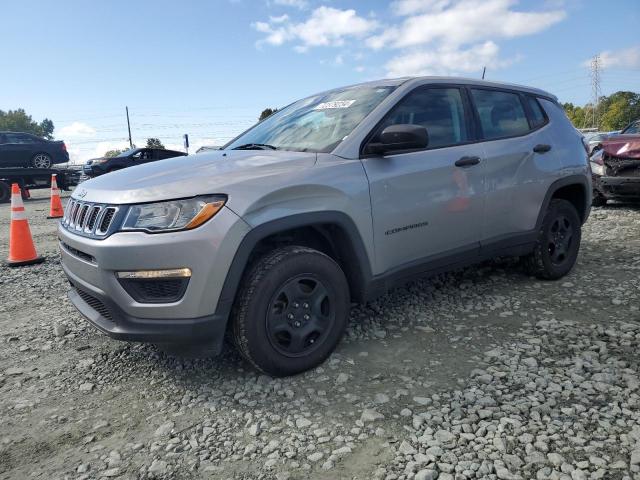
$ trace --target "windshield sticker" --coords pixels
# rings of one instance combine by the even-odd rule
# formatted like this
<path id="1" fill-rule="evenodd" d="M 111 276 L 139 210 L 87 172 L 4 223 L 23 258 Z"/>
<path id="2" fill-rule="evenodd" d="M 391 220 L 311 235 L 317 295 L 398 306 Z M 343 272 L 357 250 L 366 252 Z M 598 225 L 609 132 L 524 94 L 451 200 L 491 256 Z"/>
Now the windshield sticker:
<path id="1" fill-rule="evenodd" d="M 336 101 L 324 102 L 317 105 L 313 110 L 335 109 L 342 108 L 349 108 L 356 100 L 342 100 L 340 101 Z"/>

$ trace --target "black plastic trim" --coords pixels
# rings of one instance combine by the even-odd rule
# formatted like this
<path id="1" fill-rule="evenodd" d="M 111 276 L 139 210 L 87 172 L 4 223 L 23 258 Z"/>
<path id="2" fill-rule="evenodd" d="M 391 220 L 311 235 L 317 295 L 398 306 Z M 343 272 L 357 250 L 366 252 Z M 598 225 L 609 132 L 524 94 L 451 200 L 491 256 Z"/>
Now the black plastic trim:
<path id="1" fill-rule="evenodd" d="M 582 220 L 582 225 L 586 222 L 590 214 L 591 202 L 591 189 L 587 177 L 584 175 L 571 175 L 557 180 L 550 185 L 548 189 L 539 212 L 536 224 L 536 232 L 541 226 L 547 209 L 553 195 L 561 188 L 573 185 L 579 185 L 583 187 L 584 191 L 585 211 Z"/>
<path id="2" fill-rule="evenodd" d="M 347 232 L 348 240 L 348 247 L 352 254 L 350 260 L 355 260 L 351 274 L 352 279 L 356 286 L 366 286 L 372 277 L 371 263 L 360 234 L 352 219 L 342 212 L 336 211 L 324 211 L 299 214 L 271 221 L 253 228 L 241 241 L 228 272 L 220 294 L 215 314 L 226 320 L 231 311 L 239 285 L 255 246 L 263 239 L 280 232 L 302 227 L 309 227 L 321 225 L 336 225 Z M 361 301 L 363 296 L 355 293 L 357 299 Z"/>

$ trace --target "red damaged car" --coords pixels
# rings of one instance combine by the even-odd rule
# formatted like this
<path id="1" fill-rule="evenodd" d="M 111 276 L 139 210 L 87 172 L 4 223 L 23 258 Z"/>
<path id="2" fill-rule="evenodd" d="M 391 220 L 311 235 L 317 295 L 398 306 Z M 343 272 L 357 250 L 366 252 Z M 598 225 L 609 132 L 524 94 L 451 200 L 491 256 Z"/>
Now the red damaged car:
<path id="1" fill-rule="evenodd" d="M 590 158 L 593 182 L 593 206 L 604 206 L 608 200 L 640 201 L 640 119 L 633 122 L 619 134 L 602 141 L 601 146 Z"/>

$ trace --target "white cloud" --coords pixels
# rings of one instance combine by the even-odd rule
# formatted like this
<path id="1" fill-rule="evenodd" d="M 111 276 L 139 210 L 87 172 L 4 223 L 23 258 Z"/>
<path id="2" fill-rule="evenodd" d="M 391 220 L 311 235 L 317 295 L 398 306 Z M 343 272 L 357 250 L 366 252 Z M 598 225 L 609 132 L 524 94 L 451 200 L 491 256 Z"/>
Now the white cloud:
<path id="1" fill-rule="evenodd" d="M 93 137 L 97 131 L 94 128 L 87 124 L 82 122 L 74 122 L 69 125 L 62 127 L 57 134 L 63 138 L 66 137 Z"/>
<path id="2" fill-rule="evenodd" d="M 391 9 L 395 14 L 400 16 L 409 15 L 421 12 L 442 10 L 451 4 L 451 0 L 397 0 L 391 4 Z"/>
<path id="3" fill-rule="evenodd" d="M 303 52 L 312 47 L 325 46 L 342 46 L 347 38 L 361 38 L 373 32 L 377 27 L 377 22 L 359 16 L 354 9 L 343 10 L 322 6 L 314 10 L 306 21 L 296 23 L 287 18 L 277 17 L 275 22 L 273 16 L 269 22 L 256 22 L 252 24 L 253 28 L 259 32 L 267 35 L 257 43 L 265 43 L 276 46 L 281 45 L 288 41 L 299 42 L 295 47 L 296 51 Z"/>
<path id="4" fill-rule="evenodd" d="M 535 34 L 564 19 L 567 13 L 562 10 L 557 10 L 534 12 L 515 11 L 511 8 L 518 2 L 514 0 L 484 0 L 430 1 L 404 0 L 394 4 L 397 14 L 408 15 L 399 25 L 390 26 L 379 35 L 368 39 L 368 45 L 373 48 L 381 48 L 386 45 L 398 48 L 429 44 L 436 41 L 452 47 L 501 38 L 509 38 Z"/>
<path id="5" fill-rule="evenodd" d="M 481 71 L 484 66 L 494 69 L 502 68 L 512 63 L 517 59 L 503 60 L 499 59 L 499 47 L 492 40 L 463 49 L 443 46 L 437 49 L 420 49 L 394 58 L 385 65 L 388 75 L 392 77 L 400 77 L 414 75 L 457 75 Z"/>
<path id="6" fill-rule="evenodd" d="M 600 53 L 600 60 L 603 68 L 640 68 L 640 45 L 636 45 L 625 49 L 614 51 L 604 51 Z M 584 66 L 590 66 L 591 62 L 591 58 L 583 63 Z"/>
<path id="7" fill-rule="evenodd" d="M 284 14 L 280 16 L 270 16 L 269 18 L 271 23 L 282 23 L 287 21 L 288 19 L 289 21 L 289 16 L 286 14 Z"/>
<path id="8" fill-rule="evenodd" d="M 283 6 L 287 7 L 291 7 L 300 9 L 304 9 L 308 6 L 308 2 L 305 0 L 272 0 L 271 4 L 272 3 L 275 5 Z"/>
<path id="9" fill-rule="evenodd" d="M 397 0 L 391 4 L 391 11 L 402 19 L 385 27 L 381 32 L 366 39 L 366 45 L 373 50 L 390 49 L 400 50 L 399 54 L 385 65 L 388 76 L 427 75 L 444 75 L 461 74 L 480 71 L 484 65 L 493 70 L 505 67 L 520 59 L 519 55 L 509 59 L 500 58 L 499 40 L 536 34 L 563 20 L 567 13 L 560 8 L 532 11 L 516 10 L 518 0 Z"/>

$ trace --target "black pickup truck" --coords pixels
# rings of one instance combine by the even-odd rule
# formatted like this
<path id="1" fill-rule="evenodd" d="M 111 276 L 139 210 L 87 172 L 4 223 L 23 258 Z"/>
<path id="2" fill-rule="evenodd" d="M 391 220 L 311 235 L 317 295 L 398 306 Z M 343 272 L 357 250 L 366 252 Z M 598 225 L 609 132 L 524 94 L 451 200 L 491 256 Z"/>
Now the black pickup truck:
<path id="1" fill-rule="evenodd" d="M 27 191 L 30 189 L 49 188 L 51 184 L 51 178 L 52 174 L 57 174 L 57 186 L 63 190 L 69 190 L 79 183 L 81 173 L 79 169 L 65 168 L 0 168 L 0 203 L 4 203 L 9 201 L 11 197 L 11 184 L 16 182 L 20 186 L 24 198 L 28 198 Z"/>

